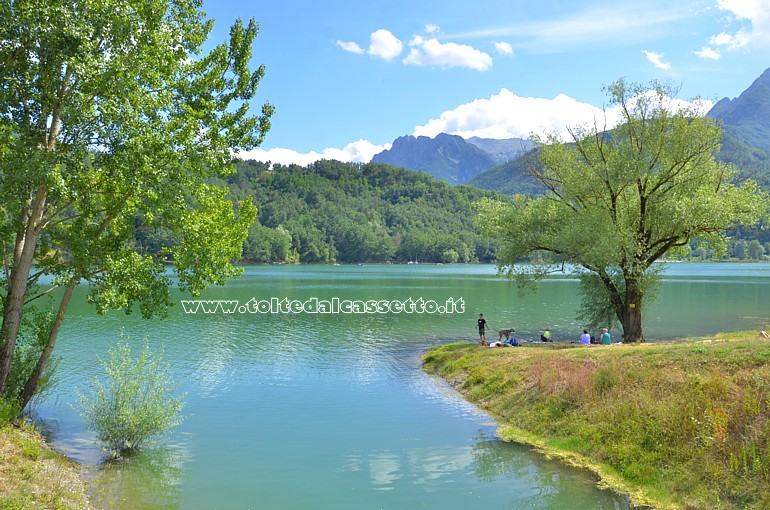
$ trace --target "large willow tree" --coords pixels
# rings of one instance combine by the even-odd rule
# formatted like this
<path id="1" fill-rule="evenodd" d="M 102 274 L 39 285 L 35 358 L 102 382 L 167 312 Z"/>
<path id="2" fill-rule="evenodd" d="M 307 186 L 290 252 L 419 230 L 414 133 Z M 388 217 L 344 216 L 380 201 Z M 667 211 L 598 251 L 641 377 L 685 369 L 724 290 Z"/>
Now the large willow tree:
<path id="1" fill-rule="evenodd" d="M 540 149 L 529 170 L 546 191 L 541 197 L 518 197 L 513 206 L 488 201 L 480 207 L 480 224 L 486 232 L 498 238 L 503 246 L 498 255 L 501 269 L 524 283 L 541 278 L 553 270 L 553 265 L 515 264 L 523 257 L 538 251 L 554 253 L 580 276 L 583 303 L 580 316 L 587 324 L 595 326 L 616 322 L 622 325 L 624 342 L 644 342 L 642 323 L 644 303 L 659 276 L 655 263 L 669 251 L 696 239 L 714 243 L 724 240 L 725 228 L 756 222 L 767 209 L 767 197 L 752 181 L 736 182 L 736 169 L 715 159 L 720 147 L 721 129 L 714 121 L 672 99 L 672 88 L 655 83 L 647 87 L 620 80 L 607 87 L 610 102 L 622 115 L 621 124 L 609 131 L 591 125 L 570 129 L 570 139 L 565 141 L 555 134 L 539 140 Z"/>
<path id="2" fill-rule="evenodd" d="M 134 231 L 138 224 L 171 229 L 179 242 L 170 250 L 180 285 L 195 294 L 211 283 L 221 283 L 236 273 L 229 261 L 238 256 L 256 209 L 250 201 L 234 204 L 225 199 L 225 190 L 210 183 L 233 169 L 233 152 L 259 146 L 270 125 L 273 107 L 266 103 L 255 116 L 249 108 L 265 68 L 249 70 L 253 41 L 259 29 L 253 20 L 246 26 L 239 20 L 231 27 L 229 40 L 203 54 L 202 50 L 213 24 L 200 10 L 201 0 L 0 0 L 0 235 L 2 242 L 2 325 L 0 329 L 0 393 L 28 403 L 47 364 L 76 284 L 90 282 L 89 298 L 99 310 L 137 307 L 146 318 L 163 312 L 170 303 L 168 279 L 162 261 L 134 250 Z M 34 368 L 13 362 L 21 344 L 36 354 Z M 42 303 L 41 312 L 31 317 L 32 307 Z"/>

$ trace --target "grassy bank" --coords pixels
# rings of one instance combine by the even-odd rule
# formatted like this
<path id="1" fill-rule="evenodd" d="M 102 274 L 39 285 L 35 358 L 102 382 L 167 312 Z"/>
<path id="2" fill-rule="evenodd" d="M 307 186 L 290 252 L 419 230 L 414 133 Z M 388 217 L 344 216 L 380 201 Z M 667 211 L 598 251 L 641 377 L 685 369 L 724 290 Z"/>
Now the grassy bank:
<path id="1" fill-rule="evenodd" d="M 486 349 L 466 342 L 437 347 L 424 354 L 424 370 L 445 378 L 467 398 L 499 419 L 501 438 L 532 444 L 546 453 L 596 471 L 607 485 L 630 494 L 636 503 L 662 508 L 695 509 L 770 508 L 770 340 L 753 338 L 756 333 L 737 333 L 706 339 L 638 345 L 588 346 L 526 346 L 518 348 Z"/>
<path id="2" fill-rule="evenodd" d="M 0 428 L 0 510 L 54 509 L 59 510 L 79 510 L 92 508 L 86 496 L 85 485 L 79 476 L 79 468 L 77 464 L 49 448 L 40 434 L 31 428 L 6 425 Z"/>

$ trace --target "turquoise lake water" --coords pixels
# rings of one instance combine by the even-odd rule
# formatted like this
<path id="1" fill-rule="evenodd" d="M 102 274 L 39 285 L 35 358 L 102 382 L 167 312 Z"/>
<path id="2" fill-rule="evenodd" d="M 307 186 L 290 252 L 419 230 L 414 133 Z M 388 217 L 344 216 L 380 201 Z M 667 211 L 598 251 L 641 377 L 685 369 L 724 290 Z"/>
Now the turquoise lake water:
<path id="1" fill-rule="evenodd" d="M 517 339 L 536 339 L 543 327 L 550 327 L 557 341 L 575 341 L 582 327 L 574 318 L 578 302 L 576 280 L 557 276 L 540 284 L 538 293 L 523 296 L 489 265 L 366 265 L 362 266 L 249 266 L 242 276 L 225 287 L 207 290 L 205 300 L 238 300 L 238 306 L 276 301 L 304 303 L 318 301 L 434 302 L 438 307 L 463 303 L 450 313 L 305 313 L 261 313 L 250 305 L 234 313 L 186 313 L 181 305 L 175 306 L 167 319 L 149 321 L 115 312 L 100 318 L 85 302 L 85 289 L 79 289 L 54 352 L 59 358 L 56 389 L 36 408 L 57 447 L 86 466 L 99 508 L 140 509 L 477 509 L 608 509 L 629 508 L 626 497 L 597 489 L 592 475 L 545 460 L 525 447 L 496 440 L 494 420 L 461 399 L 447 384 L 421 372 L 420 352 L 433 345 L 457 341 L 477 342 L 476 319 L 483 312 L 493 329 L 515 328 Z M 186 399 L 186 421 L 157 447 L 123 464 L 103 467 L 104 455 L 72 406 L 76 389 L 88 390 L 88 381 L 102 372 L 96 356 L 105 357 L 122 333 L 138 351 L 146 338 L 154 351 L 162 350 Z M 650 340 L 764 328 L 770 323 L 770 264 L 672 264 L 667 267 L 659 299 L 645 310 L 645 336 Z"/>

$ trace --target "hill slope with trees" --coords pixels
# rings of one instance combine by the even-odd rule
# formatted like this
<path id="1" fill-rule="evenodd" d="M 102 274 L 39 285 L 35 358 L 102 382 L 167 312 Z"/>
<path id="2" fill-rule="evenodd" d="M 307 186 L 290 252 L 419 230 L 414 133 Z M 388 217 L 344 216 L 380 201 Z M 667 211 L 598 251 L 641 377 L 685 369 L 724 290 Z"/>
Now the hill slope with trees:
<path id="1" fill-rule="evenodd" d="M 722 121 L 726 133 L 744 142 L 748 145 L 756 147 L 765 151 L 770 151 L 770 69 L 768 69 L 759 77 L 736 99 L 723 98 L 708 112 L 708 116 Z"/>
<path id="2" fill-rule="evenodd" d="M 425 174 L 378 163 L 361 164 L 324 160 L 306 166 L 270 164 L 245 160 L 238 164 L 238 172 L 226 180 L 235 201 L 251 197 L 258 207 L 258 221 L 251 227 L 243 255 L 245 262 L 303 262 L 314 263 L 347 262 L 489 262 L 494 260 L 496 244 L 478 234 L 475 228 L 473 203 L 484 197 L 501 197 L 496 193 L 462 185 L 454 187 Z"/>

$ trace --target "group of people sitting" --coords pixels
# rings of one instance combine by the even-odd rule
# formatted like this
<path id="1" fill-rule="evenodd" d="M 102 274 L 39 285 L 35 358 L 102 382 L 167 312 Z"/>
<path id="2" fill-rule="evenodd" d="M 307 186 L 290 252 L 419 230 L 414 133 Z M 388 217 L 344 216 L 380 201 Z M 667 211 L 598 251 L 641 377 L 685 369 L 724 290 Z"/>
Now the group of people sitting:
<path id="1" fill-rule="evenodd" d="M 588 330 L 584 329 L 577 342 L 570 342 L 574 344 L 599 344 L 608 345 L 612 344 L 612 338 L 607 328 L 602 328 L 601 333 L 599 337 L 589 334 Z M 547 327 L 540 336 L 541 342 L 553 342 L 550 331 Z"/>
<path id="2" fill-rule="evenodd" d="M 610 334 L 607 328 L 602 328 L 600 337 L 597 340 L 597 337 L 589 334 L 587 329 L 584 329 L 580 337 L 578 344 L 599 344 L 608 345 L 612 344 L 612 339 Z"/>
<path id="3" fill-rule="evenodd" d="M 492 348 L 499 347 L 519 346 L 519 342 L 513 335 L 514 329 L 495 330 L 499 336 L 497 341 L 488 342 L 486 338 L 486 331 L 490 329 L 486 320 L 484 319 L 483 314 L 479 314 L 479 318 L 477 323 L 481 346 Z M 602 328 L 601 333 L 599 337 L 589 334 L 588 330 L 584 329 L 578 341 L 571 343 L 591 345 L 592 344 L 599 344 L 608 345 L 612 344 L 612 338 L 607 328 Z M 546 328 L 540 336 L 541 342 L 553 342 L 551 335 L 550 329 Z M 505 341 L 502 340 L 505 336 Z"/>

